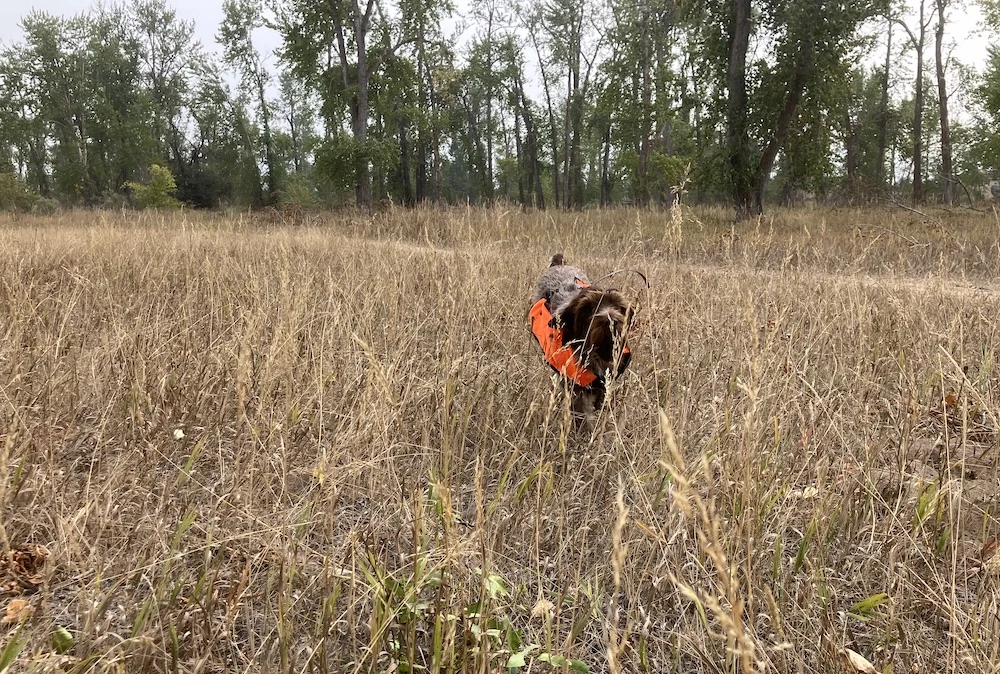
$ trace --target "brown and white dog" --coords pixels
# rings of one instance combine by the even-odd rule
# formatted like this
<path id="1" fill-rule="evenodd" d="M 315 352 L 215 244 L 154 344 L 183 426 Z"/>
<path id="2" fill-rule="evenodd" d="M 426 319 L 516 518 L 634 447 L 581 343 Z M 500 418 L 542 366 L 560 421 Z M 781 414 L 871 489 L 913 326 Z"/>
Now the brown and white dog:
<path id="1" fill-rule="evenodd" d="M 573 388 L 573 411 L 578 416 L 584 416 L 597 410 L 603 404 L 608 377 L 618 378 L 627 368 L 631 359 L 626 338 L 633 322 L 634 309 L 618 290 L 591 285 L 586 275 L 581 269 L 566 264 L 563 254 L 557 253 L 551 259 L 549 267 L 539 280 L 533 297 L 530 315 L 532 331 L 550 366 L 569 380 Z"/>

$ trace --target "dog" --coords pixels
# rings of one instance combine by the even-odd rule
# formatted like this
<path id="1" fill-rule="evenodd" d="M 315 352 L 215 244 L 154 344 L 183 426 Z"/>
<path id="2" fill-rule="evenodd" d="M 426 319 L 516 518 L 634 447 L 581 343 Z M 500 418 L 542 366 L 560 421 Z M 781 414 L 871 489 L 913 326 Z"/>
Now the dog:
<path id="1" fill-rule="evenodd" d="M 549 267 L 539 279 L 532 300 L 532 307 L 529 313 L 533 334 L 541 347 L 548 364 L 572 383 L 572 409 L 578 420 L 599 410 L 606 398 L 606 385 L 609 378 L 617 378 L 625 372 L 631 361 L 631 353 L 628 348 L 628 334 L 634 324 L 634 308 L 617 289 L 592 286 L 582 269 L 567 264 L 561 252 L 551 258 Z"/>

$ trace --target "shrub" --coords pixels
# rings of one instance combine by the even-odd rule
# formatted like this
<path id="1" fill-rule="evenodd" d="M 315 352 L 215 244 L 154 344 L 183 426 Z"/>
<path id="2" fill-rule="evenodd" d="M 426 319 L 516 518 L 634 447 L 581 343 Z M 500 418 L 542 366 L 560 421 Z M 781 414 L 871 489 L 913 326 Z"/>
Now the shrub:
<path id="1" fill-rule="evenodd" d="M 32 213 L 40 215 L 52 215 L 58 212 L 62 208 L 58 200 L 50 198 L 42 197 L 35 202 L 31 209 Z"/>
<path id="2" fill-rule="evenodd" d="M 142 208 L 162 209 L 177 208 L 182 204 L 173 196 L 177 189 L 174 177 L 168 168 L 155 164 L 150 166 L 150 181 L 146 184 L 131 182 L 126 183 L 127 188 L 132 192 L 135 202 Z"/>
<path id="3" fill-rule="evenodd" d="M 29 211 L 39 197 L 16 175 L 12 173 L 0 172 L 0 210 L 9 211 Z"/>
<path id="4" fill-rule="evenodd" d="M 129 195 L 122 192 L 111 191 L 102 195 L 99 201 L 99 208 L 106 210 L 110 210 L 121 211 L 132 207 L 132 202 L 129 197 Z"/>

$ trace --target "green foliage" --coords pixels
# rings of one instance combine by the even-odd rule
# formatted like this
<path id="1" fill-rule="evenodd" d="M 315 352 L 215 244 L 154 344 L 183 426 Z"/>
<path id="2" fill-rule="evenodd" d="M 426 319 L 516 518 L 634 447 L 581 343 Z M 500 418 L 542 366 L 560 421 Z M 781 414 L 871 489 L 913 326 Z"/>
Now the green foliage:
<path id="1" fill-rule="evenodd" d="M 691 162 L 690 158 L 667 154 L 661 151 L 653 151 L 650 156 L 649 163 L 649 172 L 650 176 L 649 183 L 653 189 L 664 195 L 672 192 L 674 188 L 679 187 L 686 177 Z"/>
<path id="2" fill-rule="evenodd" d="M 848 610 L 848 615 L 853 618 L 862 622 L 867 622 L 880 615 L 879 608 L 889 602 L 889 597 L 884 593 L 878 593 L 853 604 Z"/>
<path id="3" fill-rule="evenodd" d="M 353 186 L 356 179 L 357 166 L 369 161 L 378 170 L 385 171 L 391 169 L 397 159 L 396 147 L 391 140 L 369 140 L 363 145 L 358 143 L 353 137 L 342 134 L 323 141 L 317 146 L 315 168 L 324 178 L 341 187 Z"/>
<path id="4" fill-rule="evenodd" d="M 29 211 L 36 202 L 38 198 L 19 177 L 11 173 L 0 172 L 0 211 L 18 211 L 22 212 Z"/>
<path id="5" fill-rule="evenodd" d="M 726 71 L 731 3 L 715 0 L 696 3 L 554 0 L 475 5 L 469 48 L 460 51 L 441 26 L 454 12 L 453 0 L 406 0 L 356 18 L 366 4 L 226 0 L 217 34 L 224 65 L 209 64 L 194 37 L 194 23 L 180 20 L 165 0 L 130 0 L 122 10 L 97 7 L 75 17 L 29 12 L 21 41 L 0 48 L 0 170 L 21 175 L 29 191 L 68 204 L 115 208 L 151 164 L 169 168 L 178 182 L 170 197 L 191 206 L 207 208 L 280 202 L 333 207 L 362 196 L 361 184 L 371 185 L 372 200 L 485 202 L 500 198 L 575 206 L 621 202 L 663 203 L 687 166 L 689 200 L 730 200 L 734 178 L 726 140 Z M 775 182 L 772 192 L 806 189 L 820 197 L 845 193 L 882 194 L 905 183 L 906 165 L 888 166 L 911 149 L 904 102 L 895 94 L 883 119 L 880 70 L 855 66 L 880 50 L 887 0 L 857 2 L 767 0 L 753 3 L 747 69 L 750 169 Z M 952 128 L 955 170 L 970 186 L 1000 172 L 1000 55 L 992 46 L 981 78 L 950 65 L 949 85 L 970 92 L 975 124 Z M 253 40 L 263 26 L 281 35 L 277 69 Z M 782 138 L 777 132 L 792 91 L 802 93 Z M 932 96 L 923 119 L 928 141 L 938 122 Z M 759 165 L 767 147 L 781 146 L 770 168 Z M 880 130 L 886 130 L 884 169 L 879 171 Z M 927 143 L 927 160 L 933 166 L 938 143 Z M 992 21 L 998 0 L 983 0 Z M 890 82 L 901 77 L 891 63 Z"/>
<path id="6" fill-rule="evenodd" d="M 979 109 L 975 135 L 977 140 L 972 143 L 972 150 L 981 166 L 994 177 L 1000 177 L 1000 48 L 990 45 L 982 80 L 978 87 L 974 90 L 974 99 Z"/>
<path id="7" fill-rule="evenodd" d="M 35 202 L 31 209 L 32 213 L 40 215 L 53 215 L 59 212 L 61 207 L 57 200 L 50 198 L 42 197 Z"/>
<path id="8" fill-rule="evenodd" d="M 162 166 L 155 164 L 149 167 L 150 177 L 149 182 L 145 184 L 133 182 L 126 183 L 128 187 L 132 192 L 136 203 L 143 208 L 150 209 L 166 209 L 177 208 L 182 204 L 173 196 L 177 189 L 175 180 L 170 170 Z"/>

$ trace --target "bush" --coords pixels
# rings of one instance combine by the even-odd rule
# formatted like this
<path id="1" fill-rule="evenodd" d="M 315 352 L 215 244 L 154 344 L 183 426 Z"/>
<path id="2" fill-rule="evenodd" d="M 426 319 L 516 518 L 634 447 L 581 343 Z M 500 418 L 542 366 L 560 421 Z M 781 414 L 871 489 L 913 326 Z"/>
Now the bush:
<path id="1" fill-rule="evenodd" d="M 0 210 L 7 211 L 30 211 L 39 197 L 14 173 L 0 172 Z"/>
<path id="2" fill-rule="evenodd" d="M 60 211 L 61 207 L 60 203 L 55 199 L 42 197 L 38 199 L 32 207 L 31 212 L 38 215 L 53 215 Z"/>
<path id="3" fill-rule="evenodd" d="M 120 211 L 132 206 L 128 195 L 121 192 L 110 191 L 106 193 L 100 198 L 99 205 L 100 209 Z"/>
<path id="4" fill-rule="evenodd" d="M 150 179 L 148 184 L 133 182 L 126 183 L 127 188 L 132 192 L 135 201 L 141 208 L 160 209 L 177 208 L 182 204 L 173 196 L 177 189 L 174 177 L 168 168 L 155 164 L 150 167 Z"/>

